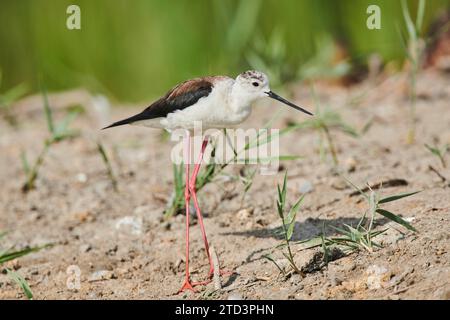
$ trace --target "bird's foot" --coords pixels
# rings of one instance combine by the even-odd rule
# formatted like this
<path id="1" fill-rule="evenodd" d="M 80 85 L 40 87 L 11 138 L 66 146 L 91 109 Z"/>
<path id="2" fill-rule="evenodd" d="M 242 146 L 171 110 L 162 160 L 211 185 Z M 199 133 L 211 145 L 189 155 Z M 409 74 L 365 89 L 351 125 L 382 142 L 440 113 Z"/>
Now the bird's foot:
<path id="1" fill-rule="evenodd" d="M 194 287 L 196 284 L 191 282 L 189 278 L 186 278 L 181 288 L 177 293 L 178 294 L 183 292 L 187 290 L 189 290 L 195 293 L 198 291 L 194 289 Z"/>

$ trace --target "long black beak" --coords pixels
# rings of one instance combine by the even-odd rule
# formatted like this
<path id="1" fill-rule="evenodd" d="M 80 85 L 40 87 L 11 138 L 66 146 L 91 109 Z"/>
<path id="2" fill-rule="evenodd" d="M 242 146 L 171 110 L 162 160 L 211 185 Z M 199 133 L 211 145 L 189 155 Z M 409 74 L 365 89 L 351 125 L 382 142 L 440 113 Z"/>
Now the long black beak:
<path id="1" fill-rule="evenodd" d="M 283 98 L 275 93 L 271 91 L 266 92 L 266 94 L 271 98 L 281 102 L 295 109 L 303 112 L 310 115 L 314 115 L 312 113 L 294 104 Z"/>

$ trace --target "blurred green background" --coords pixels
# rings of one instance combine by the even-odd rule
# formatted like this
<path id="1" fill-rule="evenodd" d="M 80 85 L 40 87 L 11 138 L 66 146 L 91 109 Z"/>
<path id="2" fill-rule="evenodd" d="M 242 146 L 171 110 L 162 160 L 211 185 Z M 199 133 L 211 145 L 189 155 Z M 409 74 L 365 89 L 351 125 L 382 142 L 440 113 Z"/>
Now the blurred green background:
<path id="1" fill-rule="evenodd" d="M 330 49 L 330 39 L 335 39 L 345 46 L 349 54 L 349 62 L 353 65 L 364 65 L 371 53 L 378 52 L 384 61 L 401 62 L 405 55 L 400 39 L 399 29 L 405 30 L 400 1 L 396 0 L 177 0 L 32 0 L 8 1 L 2 0 L 0 4 L 0 67 L 3 77 L 1 91 L 24 82 L 33 90 L 39 90 L 38 79 L 42 79 L 49 90 L 61 90 L 76 87 L 83 87 L 96 92 L 101 92 L 122 101 L 145 101 L 161 94 L 177 82 L 187 78 L 210 74 L 224 74 L 233 75 L 249 68 L 259 68 L 282 81 L 298 79 L 301 68 L 315 57 L 326 54 Z M 366 26 L 367 8 L 371 3 L 381 6 L 382 30 L 368 30 Z M 428 0 L 426 6 L 424 32 L 438 12 L 449 7 L 450 0 Z M 66 9 L 72 3 L 81 7 L 81 30 L 67 30 L 66 25 Z M 413 19 L 417 8 L 417 1 L 407 0 Z"/>

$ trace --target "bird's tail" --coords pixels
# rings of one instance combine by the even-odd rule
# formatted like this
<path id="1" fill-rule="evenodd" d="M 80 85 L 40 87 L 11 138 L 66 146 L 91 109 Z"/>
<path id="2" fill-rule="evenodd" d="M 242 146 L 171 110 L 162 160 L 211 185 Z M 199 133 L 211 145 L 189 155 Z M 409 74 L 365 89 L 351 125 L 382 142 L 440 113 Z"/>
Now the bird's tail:
<path id="1" fill-rule="evenodd" d="M 132 116 L 128 118 L 115 122 L 110 125 L 103 128 L 102 129 L 102 130 L 114 127 L 128 124 L 132 124 L 134 122 L 141 120 L 141 114 L 137 114 L 137 115 Z"/>

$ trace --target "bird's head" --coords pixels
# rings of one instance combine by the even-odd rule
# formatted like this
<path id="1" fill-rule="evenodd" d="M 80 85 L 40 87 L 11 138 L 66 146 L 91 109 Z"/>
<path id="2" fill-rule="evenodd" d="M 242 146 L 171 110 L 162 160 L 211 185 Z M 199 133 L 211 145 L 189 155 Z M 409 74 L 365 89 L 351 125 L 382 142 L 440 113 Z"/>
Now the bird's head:
<path id="1" fill-rule="evenodd" d="M 267 76 L 263 73 L 258 71 L 251 70 L 241 73 L 236 79 L 236 81 L 243 90 L 244 91 L 255 99 L 261 98 L 267 96 L 266 92 L 270 91 L 269 84 L 269 80 Z"/>
<path id="2" fill-rule="evenodd" d="M 254 70 L 249 70 L 238 75 L 236 81 L 240 88 L 242 92 L 247 96 L 246 98 L 252 101 L 260 99 L 260 98 L 269 97 L 276 100 L 281 102 L 297 110 L 301 111 L 310 115 L 314 115 L 312 113 L 292 103 L 271 91 L 269 85 L 269 80 L 266 74 L 262 72 Z"/>

